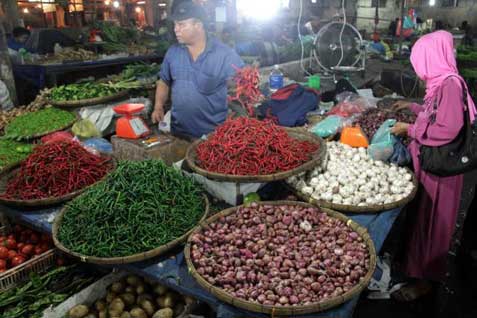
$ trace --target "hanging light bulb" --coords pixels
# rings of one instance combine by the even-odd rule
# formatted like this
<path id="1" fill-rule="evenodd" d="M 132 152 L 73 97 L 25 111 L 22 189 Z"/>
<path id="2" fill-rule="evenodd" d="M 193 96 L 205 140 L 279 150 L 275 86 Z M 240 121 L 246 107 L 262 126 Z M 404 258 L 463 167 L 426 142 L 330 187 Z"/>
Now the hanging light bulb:
<path id="1" fill-rule="evenodd" d="M 114 9 L 115 8 L 119 8 L 120 4 L 119 5 L 119 1 L 114 1 L 113 4 Z"/>
<path id="2" fill-rule="evenodd" d="M 136 7 L 135 10 L 136 13 L 140 13 L 141 12 L 141 8 L 140 7 Z"/>
<path id="3" fill-rule="evenodd" d="M 23 11 L 23 13 L 28 14 L 29 13 L 29 9 L 28 8 L 24 8 Z"/>

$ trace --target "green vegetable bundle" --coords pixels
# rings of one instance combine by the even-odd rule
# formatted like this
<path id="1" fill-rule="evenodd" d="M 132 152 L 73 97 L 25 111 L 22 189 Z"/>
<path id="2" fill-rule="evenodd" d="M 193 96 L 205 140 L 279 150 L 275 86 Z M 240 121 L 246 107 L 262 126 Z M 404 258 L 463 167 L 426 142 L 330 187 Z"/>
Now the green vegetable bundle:
<path id="1" fill-rule="evenodd" d="M 120 90 L 113 86 L 100 83 L 88 82 L 86 83 L 76 84 L 72 84 L 59 86 L 54 88 L 51 92 L 50 98 L 54 101 L 72 101 L 95 98 L 109 96 L 116 93 Z"/>
<path id="2" fill-rule="evenodd" d="M 150 64 L 141 63 L 137 64 L 128 64 L 122 72 L 121 75 L 123 79 L 127 79 L 145 77 L 149 77 L 156 76 L 159 74 L 160 68 L 160 64 L 155 64 L 157 63 Z"/>
<path id="3" fill-rule="evenodd" d="M 106 257 L 123 257 L 155 249 L 180 237 L 194 227 L 205 213 L 205 204 L 200 187 L 191 179 L 172 168 L 157 160 L 149 160 L 140 162 L 128 161 L 120 161 L 117 168 L 104 181 L 100 182 L 88 189 L 80 196 L 69 203 L 59 228 L 58 239 L 67 249 L 87 256 Z"/>
<path id="4" fill-rule="evenodd" d="M 4 167 L 21 161 L 27 157 L 32 150 L 32 145 L 13 141 L 9 140 L 0 140 L 0 169 L 4 168 Z"/>
<path id="5" fill-rule="evenodd" d="M 45 309 L 51 306 L 58 305 L 90 284 L 99 276 L 95 273 L 85 272 L 75 265 L 68 267 L 60 267 L 40 276 L 36 273 L 32 273 L 28 282 L 18 287 L 0 293 L 0 318 L 41 318 Z"/>
<path id="6" fill-rule="evenodd" d="M 76 116 L 73 113 L 55 108 L 50 107 L 39 111 L 25 114 L 15 118 L 5 129 L 5 139 L 20 139 L 32 137 L 36 135 L 41 135 L 62 129 L 71 124 L 76 120 Z"/>

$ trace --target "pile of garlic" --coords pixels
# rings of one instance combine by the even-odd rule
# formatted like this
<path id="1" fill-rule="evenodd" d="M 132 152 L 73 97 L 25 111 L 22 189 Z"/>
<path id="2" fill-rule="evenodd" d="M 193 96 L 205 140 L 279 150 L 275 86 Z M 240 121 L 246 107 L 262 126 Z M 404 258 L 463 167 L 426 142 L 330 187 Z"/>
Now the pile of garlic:
<path id="1" fill-rule="evenodd" d="M 405 169 L 392 164 L 387 164 L 381 161 L 373 160 L 368 156 L 365 148 L 354 148 L 338 142 L 327 142 L 328 156 L 322 167 L 317 168 L 312 172 L 288 179 L 288 183 L 306 195 L 311 195 L 314 199 L 327 201 L 337 204 L 360 206 L 378 205 L 396 202 L 408 196 L 413 190 L 412 175 Z"/>

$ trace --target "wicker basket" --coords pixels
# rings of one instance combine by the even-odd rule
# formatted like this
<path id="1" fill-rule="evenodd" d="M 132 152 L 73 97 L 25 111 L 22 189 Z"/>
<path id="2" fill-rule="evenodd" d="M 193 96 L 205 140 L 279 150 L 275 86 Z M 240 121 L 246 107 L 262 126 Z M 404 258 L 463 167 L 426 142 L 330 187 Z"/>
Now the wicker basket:
<path id="1" fill-rule="evenodd" d="M 296 196 L 305 201 L 316 206 L 336 210 L 341 212 L 352 213 L 368 213 L 372 214 L 390 210 L 404 206 L 414 199 L 418 189 L 418 182 L 414 174 L 408 168 L 407 170 L 412 176 L 413 189 L 410 194 L 406 197 L 398 201 L 391 203 L 375 205 L 361 206 L 338 204 L 328 201 L 315 199 L 311 197 L 311 196 L 300 191 L 291 185 L 287 183 L 286 184 L 289 189 L 296 194 Z"/>
<path id="2" fill-rule="evenodd" d="M 211 217 L 194 229 L 189 238 L 184 252 L 189 271 L 199 284 L 209 292 L 221 300 L 232 305 L 249 311 L 277 315 L 299 315 L 320 312 L 340 305 L 358 295 L 367 287 L 376 267 L 376 253 L 374 245 L 366 229 L 342 214 L 332 210 L 320 209 L 330 216 L 344 221 L 351 228 L 363 238 L 369 249 L 370 259 L 368 271 L 361 281 L 351 289 L 338 297 L 331 298 L 315 304 L 304 306 L 289 306 L 283 307 L 264 305 L 237 298 L 229 294 L 222 289 L 212 285 L 201 276 L 196 270 L 191 259 L 191 239 L 192 235 L 200 231 L 209 224 L 224 216 L 232 214 L 240 207 L 233 207 L 218 213 Z M 276 205 L 298 205 L 306 207 L 311 207 L 309 203 L 290 201 L 275 201 L 273 202 L 261 202 L 257 204 Z"/>
<path id="3" fill-rule="evenodd" d="M 109 258 L 89 256 L 83 255 L 72 251 L 64 246 L 58 239 L 58 233 L 64 214 L 67 213 L 67 206 L 65 206 L 55 218 L 52 229 L 53 241 L 57 248 L 63 252 L 77 258 L 83 262 L 104 265 L 113 265 L 124 264 L 143 261 L 163 254 L 176 247 L 184 242 L 193 230 L 192 229 L 180 237 L 166 244 L 146 252 L 136 254 L 124 257 L 115 257 Z M 206 196 L 204 194 L 205 210 L 204 214 L 200 220 L 199 223 L 203 222 L 206 218 L 209 212 L 209 202 Z"/>
<path id="4" fill-rule="evenodd" d="M 124 90 L 116 93 L 112 95 L 107 96 L 88 99 L 79 100 L 63 101 L 54 101 L 49 98 L 48 103 L 56 107 L 63 108 L 76 108 L 80 107 L 91 106 L 107 103 L 124 97 L 128 95 L 129 91 L 128 90 Z"/>
<path id="5" fill-rule="evenodd" d="M 8 199 L 0 197 L 0 203 L 5 205 L 17 207 L 42 207 L 54 205 L 65 202 L 72 199 L 77 196 L 83 192 L 89 187 L 93 185 L 93 184 L 63 196 L 57 197 L 30 200 Z M 17 164 L 1 171 L 0 174 L 0 193 L 4 193 L 9 179 L 18 172 L 20 168 L 20 164 Z M 116 163 L 113 159 L 113 167 L 111 171 L 115 169 Z M 109 173 L 107 173 L 101 180 L 105 178 Z M 99 182 L 100 180 L 96 181 Z"/>
<path id="6" fill-rule="evenodd" d="M 44 272 L 51 267 L 56 264 L 57 254 L 56 249 L 51 249 L 23 263 L 0 274 L 0 291 L 4 291 L 17 286 L 20 283 L 28 279 L 31 272 L 39 273 Z"/>
<path id="7" fill-rule="evenodd" d="M 201 168 L 196 163 L 196 147 L 204 140 L 197 140 L 190 145 L 187 151 L 185 159 L 192 170 L 197 173 L 210 179 L 222 181 L 245 183 L 268 182 L 286 179 L 286 178 L 297 175 L 301 173 L 312 169 L 321 163 L 326 153 L 326 144 L 322 139 L 315 135 L 306 131 L 299 131 L 295 129 L 285 128 L 290 136 L 296 139 L 310 141 L 319 144 L 319 148 L 316 152 L 312 154 L 312 159 L 298 167 L 291 170 L 267 175 L 233 175 L 211 172 Z"/>

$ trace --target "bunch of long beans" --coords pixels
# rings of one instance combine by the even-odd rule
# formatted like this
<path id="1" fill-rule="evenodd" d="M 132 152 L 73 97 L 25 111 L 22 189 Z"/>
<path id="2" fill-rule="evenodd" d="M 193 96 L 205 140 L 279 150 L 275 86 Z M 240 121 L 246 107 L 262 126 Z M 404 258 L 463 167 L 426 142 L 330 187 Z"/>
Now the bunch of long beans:
<path id="1" fill-rule="evenodd" d="M 121 257 L 151 250 L 170 242 L 184 234 L 196 225 L 205 212 L 204 201 L 199 186 L 191 179 L 182 175 L 179 171 L 165 165 L 162 161 L 151 160 L 141 162 L 125 161 L 119 162 L 117 169 L 113 172 L 103 181 L 86 190 L 81 196 L 69 203 L 61 224 L 58 237 L 61 243 L 67 248 L 82 255 L 102 257 Z"/>

